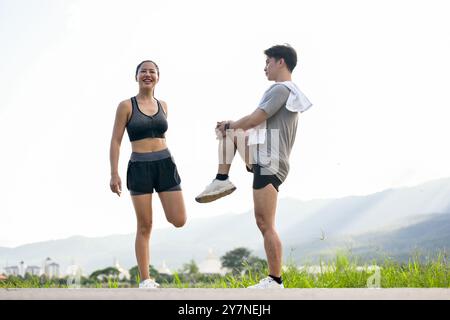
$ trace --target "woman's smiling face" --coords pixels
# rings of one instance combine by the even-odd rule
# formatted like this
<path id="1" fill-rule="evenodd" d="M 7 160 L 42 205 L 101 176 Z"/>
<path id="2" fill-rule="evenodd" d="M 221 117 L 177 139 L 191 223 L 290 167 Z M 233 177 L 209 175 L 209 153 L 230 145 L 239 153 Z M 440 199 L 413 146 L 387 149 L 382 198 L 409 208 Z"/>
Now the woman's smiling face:
<path id="1" fill-rule="evenodd" d="M 144 62 L 140 67 L 138 71 L 137 77 L 137 81 L 139 82 L 140 87 L 147 88 L 149 88 L 154 87 L 159 80 L 159 71 L 155 64 L 151 62 Z"/>

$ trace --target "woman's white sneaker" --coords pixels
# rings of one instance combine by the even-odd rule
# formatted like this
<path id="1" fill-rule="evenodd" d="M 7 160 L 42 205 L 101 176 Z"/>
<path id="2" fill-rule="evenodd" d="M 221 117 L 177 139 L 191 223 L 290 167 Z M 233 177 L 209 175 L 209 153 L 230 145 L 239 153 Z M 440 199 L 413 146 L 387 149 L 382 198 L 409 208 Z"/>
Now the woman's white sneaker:
<path id="1" fill-rule="evenodd" d="M 265 277 L 267 278 L 263 278 L 258 284 L 251 286 L 250 286 L 246 288 L 253 289 L 283 289 L 284 287 L 283 283 L 279 284 L 273 279 L 270 277 Z"/>
<path id="2" fill-rule="evenodd" d="M 157 289 L 160 285 L 152 279 L 147 279 L 139 283 L 139 288 L 150 289 Z"/>
<path id="3" fill-rule="evenodd" d="M 205 190 L 194 199 L 200 203 L 206 203 L 211 202 L 227 195 L 231 194 L 236 188 L 232 182 L 229 179 L 223 180 L 214 179 L 205 189 Z"/>

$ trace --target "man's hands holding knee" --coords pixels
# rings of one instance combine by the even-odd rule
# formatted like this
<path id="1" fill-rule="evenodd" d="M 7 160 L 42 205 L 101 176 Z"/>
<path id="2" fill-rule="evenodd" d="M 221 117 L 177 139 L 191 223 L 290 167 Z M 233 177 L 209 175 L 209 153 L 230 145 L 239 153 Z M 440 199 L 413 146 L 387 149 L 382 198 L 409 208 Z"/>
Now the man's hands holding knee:
<path id="1" fill-rule="evenodd" d="M 221 139 L 225 137 L 228 129 L 229 129 L 230 125 L 233 122 L 229 120 L 227 121 L 225 121 L 217 122 L 215 130 L 218 139 Z"/>

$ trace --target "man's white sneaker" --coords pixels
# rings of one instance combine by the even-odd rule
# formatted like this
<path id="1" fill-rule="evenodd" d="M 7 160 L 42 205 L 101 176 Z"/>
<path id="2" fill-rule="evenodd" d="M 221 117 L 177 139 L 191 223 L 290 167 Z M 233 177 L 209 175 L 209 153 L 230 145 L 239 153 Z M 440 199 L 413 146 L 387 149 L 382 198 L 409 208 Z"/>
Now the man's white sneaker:
<path id="1" fill-rule="evenodd" d="M 227 195 L 231 194 L 236 188 L 232 182 L 229 179 L 223 180 L 214 179 L 205 189 L 205 190 L 194 199 L 200 203 L 204 203 L 211 202 Z"/>
<path id="2" fill-rule="evenodd" d="M 147 279 L 139 283 L 139 288 L 150 289 L 157 289 L 160 285 L 152 279 Z"/>
<path id="3" fill-rule="evenodd" d="M 260 281 L 258 284 L 251 286 L 250 286 L 246 288 L 253 289 L 283 289 L 284 287 L 283 283 L 279 284 L 274 280 L 270 277 L 266 277 L 261 280 Z"/>

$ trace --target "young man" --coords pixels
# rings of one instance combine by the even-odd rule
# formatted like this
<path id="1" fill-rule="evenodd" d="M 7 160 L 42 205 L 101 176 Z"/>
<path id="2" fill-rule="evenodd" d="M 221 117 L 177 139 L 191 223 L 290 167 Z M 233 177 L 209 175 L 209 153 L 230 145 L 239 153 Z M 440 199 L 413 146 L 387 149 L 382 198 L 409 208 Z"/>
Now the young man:
<path id="1" fill-rule="evenodd" d="M 275 217 L 279 187 L 286 179 L 289 169 L 289 156 L 295 140 L 298 118 L 298 113 L 306 110 L 312 105 L 309 101 L 291 80 L 291 75 L 297 63 L 297 55 L 295 50 L 288 45 L 276 45 L 264 51 L 266 59 L 265 73 L 269 81 L 276 81 L 264 94 L 257 109 L 252 113 L 236 121 L 223 121 L 217 123 L 216 131 L 219 139 L 219 163 L 217 176 L 196 199 L 197 202 L 204 203 L 216 200 L 233 192 L 236 188 L 229 179 L 228 175 L 234 155 L 237 150 L 245 162 L 247 170 L 253 173 L 253 194 L 256 223 L 264 238 L 264 246 L 268 262 L 269 276 L 250 288 L 284 288 L 281 276 L 282 258 L 282 245 L 275 228 Z"/>

